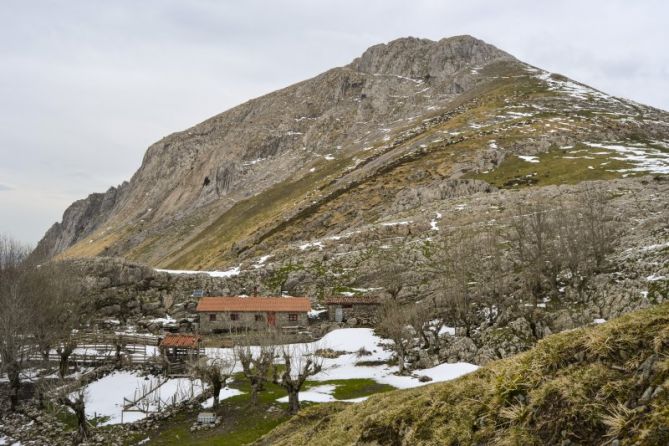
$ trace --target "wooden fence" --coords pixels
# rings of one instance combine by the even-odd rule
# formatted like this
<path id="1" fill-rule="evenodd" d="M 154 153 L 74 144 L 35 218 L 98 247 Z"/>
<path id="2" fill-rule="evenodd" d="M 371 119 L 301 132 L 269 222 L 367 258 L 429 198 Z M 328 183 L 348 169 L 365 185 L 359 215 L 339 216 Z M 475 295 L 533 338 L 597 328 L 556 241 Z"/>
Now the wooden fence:
<path id="1" fill-rule="evenodd" d="M 68 359 L 70 363 L 82 366 L 96 366 L 117 361 L 120 355 L 124 361 L 134 364 L 143 364 L 147 363 L 158 354 L 157 348 L 159 341 L 159 336 L 153 336 L 126 334 L 80 333 L 72 337 L 76 347 Z M 36 362 L 42 362 L 46 361 L 58 363 L 61 357 L 53 348 L 46 357 L 40 353 L 37 348 L 33 347 L 28 352 L 26 356 L 29 361 Z"/>

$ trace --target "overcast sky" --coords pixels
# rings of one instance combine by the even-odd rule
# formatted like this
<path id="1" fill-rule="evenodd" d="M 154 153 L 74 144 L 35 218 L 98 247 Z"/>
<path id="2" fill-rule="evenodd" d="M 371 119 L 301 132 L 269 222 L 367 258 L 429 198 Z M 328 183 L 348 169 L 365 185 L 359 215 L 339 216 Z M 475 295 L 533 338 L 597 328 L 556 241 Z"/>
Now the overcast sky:
<path id="1" fill-rule="evenodd" d="M 0 11 L 0 232 L 34 244 L 71 202 L 129 179 L 141 162 L 144 151 L 153 142 L 174 131 L 181 130 L 247 100 L 350 62 L 369 46 L 407 35 L 435 39 L 467 33 L 489 42 L 531 64 L 563 74 L 607 92 L 669 110 L 669 1 L 557 1 L 387 0 L 217 1 L 121 0 L 109 1 L 79 0 L 55 1 L 1 0 Z"/>

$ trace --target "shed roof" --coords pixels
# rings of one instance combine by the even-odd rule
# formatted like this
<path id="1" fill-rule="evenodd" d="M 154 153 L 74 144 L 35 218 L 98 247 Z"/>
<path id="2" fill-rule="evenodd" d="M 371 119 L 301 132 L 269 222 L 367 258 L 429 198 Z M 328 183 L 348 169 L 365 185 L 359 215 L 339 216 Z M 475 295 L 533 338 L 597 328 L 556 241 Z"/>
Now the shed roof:
<path id="1" fill-rule="evenodd" d="M 198 348 L 198 344 L 201 340 L 201 337 L 196 335 L 190 334 L 183 334 L 167 333 L 160 343 L 160 347 L 168 347 L 189 348 L 194 349 Z"/>
<path id="2" fill-rule="evenodd" d="M 268 311 L 273 312 L 307 312 L 311 310 L 310 300 L 305 297 L 204 297 L 199 300 L 197 308 L 197 312 L 264 312 Z"/>
<path id="3" fill-rule="evenodd" d="M 381 303 L 379 298 L 375 296 L 334 296 L 326 299 L 326 305 L 356 304 L 369 305 L 375 305 Z"/>

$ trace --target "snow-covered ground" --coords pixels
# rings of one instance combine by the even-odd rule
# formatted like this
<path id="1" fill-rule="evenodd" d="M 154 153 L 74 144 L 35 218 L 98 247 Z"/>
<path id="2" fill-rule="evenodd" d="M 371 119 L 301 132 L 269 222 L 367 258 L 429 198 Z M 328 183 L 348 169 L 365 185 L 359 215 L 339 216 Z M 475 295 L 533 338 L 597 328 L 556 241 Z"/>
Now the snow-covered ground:
<path id="1" fill-rule="evenodd" d="M 220 390 L 219 396 L 219 401 L 239 395 L 244 393 L 237 389 L 227 387 Z M 200 405 L 204 408 L 209 408 L 213 407 L 213 397 L 210 397 Z"/>
<path id="2" fill-rule="evenodd" d="M 336 358 L 324 358 L 323 363 L 323 370 L 310 379 L 317 381 L 368 378 L 384 384 L 388 384 L 398 388 L 408 388 L 421 386 L 429 383 L 420 382 L 416 376 L 426 375 L 432 378 L 434 382 L 445 381 L 453 379 L 476 370 L 478 366 L 466 363 L 443 364 L 429 369 L 420 369 L 412 371 L 415 376 L 396 376 L 397 366 L 381 365 L 371 366 L 367 365 L 361 366 L 357 362 L 378 361 L 387 361 L 393 356 L 392 352 L 383 348 L 382 344 L 390 342 L 375 335 L 372 329 L 364 328 L 348 328 L 333 331 L 327 334 L 320 342 L 320 348 L 330 348 L 336 351 L 346 351 L 347 353 Z M 370 355 L 359 356 L 357 352 L 362 349 L 372 353 Z"/>
<path id="3" fill-rule="evenodd" d="M 167 406 L 187 400 L 202 393 L 203 385 L 201 381 L 184 378 L 173 378 L 158 386 L 162 382 L 162 378 L 141 376 L 135 372 L 120 371 L 108 375 L 85 386 L 86 404 L 86 411 L 87 417 L 110 417 L 104 424 L 114 424 L 137 421 L 146 417 L 144 412 L 126 412 L 122 415 L 124 399 L 135 400 L 144 392 L 148 392 L 147 397 L 137 405 L 148 412 L 156 412 Z M 150 388 L 155 390 L 149 392 Z"/>
<path id="4" fill-rule="evenodd" d="M 307 357 L 319 349 L 330 349 L 343 353 L 336 358 L 324 358 L 322 371 L 311 377 L 312 381 L 324 381 L 368 378 L 398 388 L 410 388 L 453 379 L 476 370 L 478 366 L 467 363 L 442 364 L 432 368 L 415 370 L 411 376 L 396 376 L 397 367 L 386 364 L 394 354 L 382 346 L 391 342 L 375 335 L 371 328 L 345 328 L 332 331 L 318 341 L 284 346 L 297 353 L 297 357 Z M 163 382 L 164 378 L 141 376 L 138 372 L 117 371 L 87 385 L 84 389 L 86 397 L 86 412 L 88 417 L 110 417 L 104 424 L 114 424 L 137 421 L 146 417 L 144 412 L 122 412 L 125 399 L 133 401 L 143 394 L 149 395 L 136 405 L 148 412 L 157 412 L 168 406 L 193 398 L 205 391 L 202 381 L 185 378 L 173 378 Z M 335 400 L 333 395 L 336 385 L 325 383 L 308 389 L 300 393 L 300 399 L 306 401 L 326 402 Z M 233 348 L 205 348 L 208 358 L 234 360 Z M 224 388 L 219 395 L 221 400 L 243 393 L 236 389 Z M 420 382 L 418 377 L 424 375 L 433 379 L 428 382 Z M 203 407 L 211 407 L 213 398 L 203 402 Z M 241 371 L 241 365 L 237 363 L 234 371 Z M 359 365 L 360 361 L 369 364 L 379 363 L 379 365 Z M 443 333 L 451 333 L 451 329 L 446 327 Z M 357 402 L 365 398 L 344 401 Z"/>
<path id="5" fill-rule="evenodd" d="M 0 446 L 22 446 L 22 442 L 15 441 L 4 435 L 0 434 Z"/>
<path id="6" fill-rule="evenodd" d="M 518 158 L 530 163 L 538 163 L 540 162 L 537 156 L 529 155 L 518 155 Z"/>
<path id="7" fill-rule="evenodd" d="M 614 98 L 604 93 L 587 86 L 567 79 L 563 80 L 557 79 L 552 77 L 553 73 L 548 72 L 541 70 L 540 74 L 534 75 L 547 84 L 549 90 L 561 92 L 578 99 L 585 100 L 593 99 L 607 101 L 614 101 Z"/>
<path id="8" fill-rule="evenodd" d="M 179 274 L 186 274 L 190 275 L 197 274 L 205 274 L 211 277 L 229 277 L 236 276 L 240 274 L 240 266 L 238 266 L 225 271 L 208 271 L 186 270 L 176 270 L 156 269 L 156 271 L 165 273 L 178 275 Z"/>
<path id="9" fill-rule="evenodd" d="M 417 376 L 426 375 L 432 378 L 434 382 L 447 381 L 458 377 L 476 370 L 478 366 L 467 363 L 442 364 L 432 368 L 413 370 L 414 376 L 397 376 L 398 367 L 385 364 L 377 365 L 358 365 L 359 362 L 388 362 L 394 354 L 390 350 L 383 348 L 383 344 L 392 342 L 375 335 L 372 329 L 366 328 L 345 328 L 331 331 L 320 340 L 312 343 L 296 344 L 289 345 L 292 350 L 308 354 L 320 349 L 329 349 L 346 352 L 336 358 L 323 358 L 323 368 L 321 372 L 311 377 L 310 380 L 321 381 L 368 378 L 380 383 L 391 385 L 398 388 L 407 388 L 420 386 L 431 383 L 420 382 Z M 232 348 L 206 348 L 206 355 L 212 358 L 221 358 L 232 360 L 233 356 Z M 362 355 L 358 353 L 361 349 L 371 354 Z M 452 329 L 446 328 L 443 333 L 450 333 Z M 237 370 L 241 370 L 240 364 L 236 364 Z"/>
<path id="10" fill-rule="evenodd" d="M 612 159 L 625 161 L 635 165 L 635 167 L 624 171 L 645 172 L 667 174 L 669 173 L 669 154 L 658 149 L 644 146 L 618 143 L 612 144 L 606 144 L 587 142 L 585 144 L 591 147 L 605 149 L 605 150 L 615 152 L 618 156 Z"/>

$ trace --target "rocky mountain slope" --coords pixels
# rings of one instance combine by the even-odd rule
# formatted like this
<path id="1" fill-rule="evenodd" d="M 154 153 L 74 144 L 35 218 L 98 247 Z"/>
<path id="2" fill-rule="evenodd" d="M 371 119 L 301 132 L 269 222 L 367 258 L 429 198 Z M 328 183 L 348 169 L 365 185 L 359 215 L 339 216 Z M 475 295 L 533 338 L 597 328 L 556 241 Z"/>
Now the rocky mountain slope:
<path id="1" fill-rule="evenodd" d="M 598 445 L 656 445 L 669 443 L 669 422 L 667 410 L 669 403 L 669 364 L 666 359 L 669 346 L 669 306 L 665 304 L 651 309 L 633 313 L 603 325 L 563 333 L 546 338 L 530 351 L 506 360 L 495 362 L 457 380 L 414 389 L 379 394 L 360 404 L 331 403 L 310 407 L 279 427 L 255 444 L 270 445 L 309 445 L 315 437 L 324 445 L 480 445 L 484 444 L 507 445 L 577 444 Z"/>
<path id="2" fill-rule="evenodd" d="M 253 263 L 261 256 L 336 241 L 338 250 L 346 251 L 371 234 L 396 238 L 398 230 L 428 236 L 436 215 L 455 216 L 450 204 L 461 197 L 473 198 L 501 190 L 531 190 L 591 180 L 666 174 L 669 170 L 669 115 L 665 112 L 611 96 L 565 78 L 528 65 L 494 47 L 467 35 L 435 41 L 407 38 L 372 47 L 348 65 L 240 105 L 187 130 L 170 135 L 149 148 L 140 168 L 128 183 L 74 203 L 40 241 L 38 252 L 49 257 L 120 256 L 155 266 L 185 269 L 212 269 Z"/>

